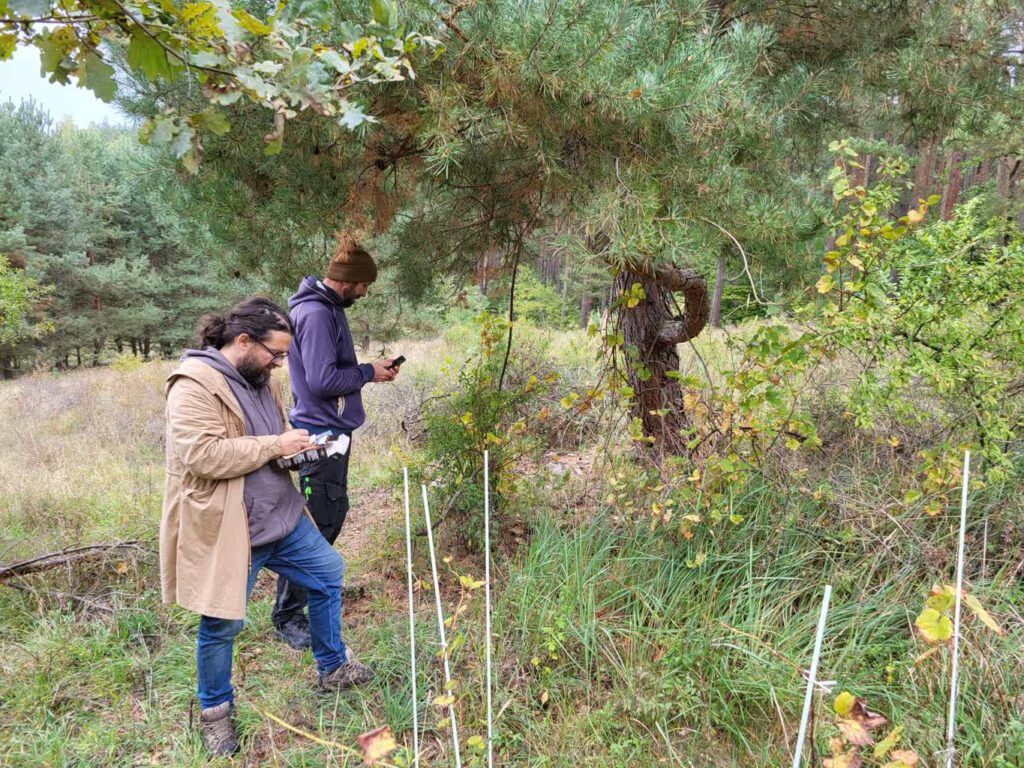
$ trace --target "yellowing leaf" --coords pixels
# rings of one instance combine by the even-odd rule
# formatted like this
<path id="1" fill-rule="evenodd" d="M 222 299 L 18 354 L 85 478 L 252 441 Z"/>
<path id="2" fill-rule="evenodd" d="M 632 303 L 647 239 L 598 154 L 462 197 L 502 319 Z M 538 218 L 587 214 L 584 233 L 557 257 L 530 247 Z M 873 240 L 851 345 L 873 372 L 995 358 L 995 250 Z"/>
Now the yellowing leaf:
<path id="1" fill-rule="evenodd" d="M 834 704 L 834 708 L 837 714 L 843 717 L 849 716 L 856 702 L 856 696 L 846 691 L 842 691 L 836 698 Z"/>
<path id="2" fill-rule="evenodd" d="M 546 706 L 550 699 L 550 695 L 548 691 L 544 689 L 539 697 L 539 701 L 541 704 Z"/>
<path id="3" fill-rule="evenodd" d="M 115 569 L 117 573 L 121 574 L 125 574 L 128 572 L 129 568 L 127 563 L 123 561 L 116 563 Z"/>
<path id="4" fill-rule="evenodd" d="M 446 695 L 440 695 L 436 697 L 433 701 L 434 705 L 440 707 L 449 707 L 454 703 L 455 699 L 453 695 L 448 694 Z"/>
<path id="5" fill-rule="evenodd" d="M 915 751 L 911 750 L 895 750 L 891 756 L 894 759 L 882 768 L 913 768 L 919 764 L 919 757 Z"/>
<path id="6" fill-rule="evenodd" d="M 933 608 L 925 608 L 915 621 L 915 623 L 925 640 L 930 643 L 938 643 L 947 641 L 952 637 L 953 631 L 952 623 L 949 618 Z"/>
<path id="7" fill-rule="evenodd" d="M 919 223 L 923 220 L 925 215 L 923 211 L 916 209 L 911 209 L 907 212 L 906 216 L 908 223 L 913 224 Z"/>
<path id="8" fill-rule="evenodd" d="M 4 34 L 0 36 L 0 61 L 7 60 L 11 58 L 17 46 L 17 34 Z"/>
<path id="9" fill-rule="evenodd" d="M 835 283 L 831 275 L 825 274 L 817 281 L 816 286 L 817 291 L 821 294 L 826 294 L 834 288 Z"/>
<path id="10" fill-rule="evenodd" d="M 1006 633 L 981 604 L 979 600 L 974 596 L 964 591 L 963 599 L 974 614 L 990 629 L 1000 636 L 1004 636 Z"/>
<path id="11" fill-rule="evenodd" d="M 695 569 L 700 567 L 707 559 L 707 553 L 701 552 L 696 555 L 693 559 L 686 559 L 685 564 L 688 569 Z"/>
<path id="12" fill-rule="evenodd" d="M 933 589 L 932 595 L 926 600 L 926 606 L 939 612 L 944 613 L 952 608 L 955 603 L 955 590 L 951 587 L 939 588 L 937 587 Z"/>
<path id="13" fill-rule="evenodd" d="M 223 31 L 219 25 L 215 6 L 210 2 L 193 2 L 185 5 L 182 9 L 180 17 L 182 21 L 187 27 L 189 32 L 196 37 L 203 38 L 220 38 L 224 37 Z"/>
<path id="14" fill-rule="evenodd" d="M 904 726 L 900 725 L 895 727 L 888 735 L 875 745 L 873 752 L 873 756 L 877 759 L 884 758 L 899 742 L 904 731 Z"/>
<path id="15" fill-rule="evenodd" d="M 475 580 L 468 576 L 464 575 L 459 575 L 460 585 L 469 589 L 477 589 L 483 586 L 485 581 L 481 580 Z"/>
<path id="16" fill-rule="evenodd" d="M 358 742 L 363 752 L 363 758 L 367 765 L 372 766 L 377 764 L 377 762 L 396 749 L 397 745 L 389 726 L 383 726 L 362 734 L 357 737 Z"/>
<path id="17" fill-rule="evenodd" d="M 267 36 L 273 31 L 272 27 L 249 13 L 243 9 L 235 9 L 231 13 L 237 20 L 243 29 L 256 36 Z"/>

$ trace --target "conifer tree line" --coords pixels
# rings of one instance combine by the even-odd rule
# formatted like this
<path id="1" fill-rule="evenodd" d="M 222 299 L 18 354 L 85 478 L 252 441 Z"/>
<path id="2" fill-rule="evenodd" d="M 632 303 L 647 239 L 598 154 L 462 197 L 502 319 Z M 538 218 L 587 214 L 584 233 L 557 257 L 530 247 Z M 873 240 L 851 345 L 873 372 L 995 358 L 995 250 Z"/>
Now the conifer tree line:
<path id="1" fill-rule="evenodd" d="M 106 127 L 76 128 L 71 123 L 57 124 L 36 103 L 0 104 L 0 293 L 0 369 L 5 377 L 39 367 L 60 369 L 106 362 L 116 353 L 133 354 L 142 359 L 176 354 L 193 334 L 197 317 L 252 288 L 229 273 L 220 275 L 214 244 L 167 206 L 158 188 L 163 165 L 138 143 L 135 129 Z"/>
<path id="2" fill-rule="evenodd" d="M 471 282 L 493 304 L 507 294 L 513 274 L 526 286 L 534 275 L 559 298 L 559 323 L 586 325 L 593 311 L 611 309 L 622 289 L 638 284 L 668 310 L 651 315 L 647 332 L 666 349 L 710 323 L 734 322 L 813 285 L 834 233 L 829 231 L 828 143 L 845 136 L 864 159 L 860 184 L 873 183 L 882 155 L 903 152 L 915 168 L 894 215 L 935 193 L 942 197 L 937 213 L 947 219 L 965 198 L 982 196 L 987 213 L 1020 221 L 1024 147 L 1024 12 L 1014 0 L 816 0 L 796 2 L 753 0 L 599 0 L 436 4 L 419 0 L 388 6 L 377 26 L 417 31 L 441 42 L 435 59 L 416 59 L 416 78 L 363 79 L 346 94 L 367 118 L 356 127 L 306 108 L 270 110 L 253 98 L 212 101 L 201 72 L 148 70 L 115 45 L 105 55 L 122 73 L 117 98 L 122 107 L 144 119 L 173 113 L 176 127 L 189 115 L 187 163 L 168 154 L 145 179 L 158 187 L 138 213 L 141 231 L 182 224 L 183 254 L 202 252 L 229 274 L 255 276 L 282 293 L 324 261 L 338 229 L 353 231 L 371 242 L 387 277 L 379 293 L 409 305 L 458 298 Z M 371 14 L 365 3 L 319 3 L 311 34 L 327 47 L 360 48 L 358 23 Z M 173 346 L 173 341 L 111 327 L 88 338 L 71 333 L 54 354 L 61 364 L 91 359 L 89 350 L 132 339 Z M 96 275 L 119 261 L 113 241 L 91 250 L 76 246 Z M 250 24 L 245 66 L 267 55 L 260 25 Z M 153 269 L 185 269 L 190 260 L 160 249 Z M 114 317 L 118 299 L 96 290 L 97 312 Z M 244 2 L 245 17 L 272 21 L 264 5 Z M 639 361 L 644 369 L 672 368 L 667 358 Z M 149 234 L 117 241 L 122 249 L 137 247 Z M 141 226 L 156 210 L 164 217 L 155 227 Z M 380 323 L 368 312 L 362 337 Z M 148 141 L 159 126 L 151 121 L 141 135 Z M 150 321 L 141 313 L 127 313 L 141 327 Z M 644 350 L 652 347 L 637 337 L 627 343 Z M 55 250 L 29 242 L 42 255 Z"/>

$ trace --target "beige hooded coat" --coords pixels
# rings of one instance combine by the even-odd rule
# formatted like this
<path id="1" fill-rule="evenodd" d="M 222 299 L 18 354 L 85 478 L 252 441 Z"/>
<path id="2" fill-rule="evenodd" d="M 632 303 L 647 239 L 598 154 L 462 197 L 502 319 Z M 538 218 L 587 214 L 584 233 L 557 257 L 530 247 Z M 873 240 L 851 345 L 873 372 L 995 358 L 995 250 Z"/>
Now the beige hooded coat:
<path id="1" fill-rule="evenodd" d="M 244 619 L 246 606 L 246 588 L 250 562 L 250 550 L 247 515 L 243 499 L 244 476 L 280 455 L 279 436 L 245 436 L 243 412 L 224 375 L 200 360 L 185 360 L 166 380 L 166 474 L 163 513 L 160 530 L 160 560 L 162 595 L 165 603 L 176 603 L 200 614 L 223 619 Z M 284 416 L 284 404 L 278 384 L 271 382 L 273 396 Z"/>

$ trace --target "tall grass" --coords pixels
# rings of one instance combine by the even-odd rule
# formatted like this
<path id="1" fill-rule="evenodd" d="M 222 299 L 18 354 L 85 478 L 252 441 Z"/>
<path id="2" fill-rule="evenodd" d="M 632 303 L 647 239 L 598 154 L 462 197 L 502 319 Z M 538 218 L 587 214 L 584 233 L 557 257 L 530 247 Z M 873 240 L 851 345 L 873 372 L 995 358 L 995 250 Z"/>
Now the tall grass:
<path id="1" fill-rule="evenodd" d="M 728 757 L 724 764 L 769 766 L 786 763 L 805 684 L 799 670 L 808 666 L 823 584 L 835 584 L 820 676 L 865 698 L 871 706 L 906 728 L 906 740 L 925 756 L 943 749 L 948 664 L 945 652 L 914 665 L 924 646 L 914 638 L 912 623 L 932 583 L 950 580 L 952 561 L 933 559 L 937 551 L 879 548 L 872 537 L 854 537 L 823 510 L 789 508 L 767 491 L 744 502 L 745 524 L 678 542 L 644 525 L 610 525 L 611 509 L 581 527 L 566 527 L 544 518 L 522 563 L 514 565 L 497 609 L 496 634 L 510 639 L 503 652 L 517 657 L 534 695 L 550 692 L 544 720 L 569 723 L 565 728 L 528 728 L 541 743 L 564 732 L 566 741 L 551 744 L 551 753 L 564 756 L 561 766 L 619 744 L 623 727 L 648 736 L 624 764 L 681 763 L 679 756 L 709 750 Z M 1024 625 L 1020 613 L 1024 595 L 1019 579 L 980 579 L 982 554 L 976 546 L 966 565 L 975 591 L 1006 625 L 1010 636 L 1001 639 L 974 622 L 967 628 L 962 663 L 965 676 L 960 695 L 961 728 L 958 746 L 964 765 L 1016 765 L 1024 756 L 1021 709 L 1024 686 Z M 1020 507 L 1007 516 L 989 516 L 989 529 L 1014 530 Z M 986 505 L 977 503 L 971 540 L 980 542 Z M 818 750 L 826 747 L 829 728 L 817 730 Z M 694 568 L 694 551 L 708 557 Z M 596 742 L 577 738 L 580 732 L 593 734 Z M 932 529 L 944 530 L 947 521 L 937 521 Z"/>
<path id="2" fill-rule="evenodd" d="M 692 540 L 602 502 L 608 467 L 560 485 L 542 467 L 531 467 L 531 507 L 494 521 L 497 539 L 507 546 L 495 565 L 496 764 L 513 766 L 776 766 L 788 763 L 823 584 L 836 587 L 820 672 L 906 728 L 906 740 L 933 765 L 932 753 L 942 748 L 948 678 L 945 650 L 914 664 L 924 648 L 911 626 L 933 583 L 948 583 L 953 573 L 955 510 L 934 519 L 893 505 L 879 466 L 852 453 L 831 465 L 801 467 L 807 475 L 787 489 L 756 485 L 728 511 L 744 517 L 742 524 L 695 528 Z M 160 605 L 154 556 L 117 554 L 88 566 L 30 577 L 0 592 L 0 765 L 206 765 L 195 731 L 186 727 L 193 700 L 195 615 Z M 396 385 L 367 388 L 368 427 L 357 434 L 351 472 L 357 513 L 362 493 L 375 489 L 381 524 L 350 564 L 350 573 L 372 573 L 369 598 L 349 607 L 345 639 L 378 670 L 378 681 L 358 693 L 322 697 L 312 693 L 312 659 L 272 640 L 268 576 L 261 579 L 237 648 L 236 679 L 246 765 L 357 765 L 344 751 L 305 740 L 262 716 L 261 709 L 326 739 L 351 745 L 360 731 L 388 722 L 402 743 L 411 743 L 399 468 L 419 455 L 415 420 L 424 399 L 443 395 L 442 362 L 467 354 L 441 341 L 398 343 L 393 351 L 409 358 Z M 0 382 L 0 563 L 76 544 L 139 538 L 155 544 L 163 484 L 163 382 L 172 362 Z M 959 743 L 964 766 L 1024 766 L 1024 604 L 1021 488 L 1009 483 L 972 494 L 966 583 L 1010 633 L 1001 639 L 969 619 L 963 648 Z M 463 741 L 485 734 L 482 601 L 474 593 L 452 629 L 467 639 L 453 660 Z M 442 690 L 427 586 L 417 593 L 427 765 L 448 765 L 446 711 L 428 705 Z M 583 334 L 524 339 L 560 363 L 569 387 L 591 376 L 592 345 Z M 442 548 L 456 557 L 441 586 L 450 601 L 459 591 L 457 571 L 481 576 L 479 553 L 465 550 L 459 530 L 443 528 Z M 829 736 L 827 697 L 818 702 L 815 735 L 818 763 Z M 713 369 L 724 365 L 725 345 L 711 335 L 699 351 Z M 416 541 L 415 570 L 421 578 L 428 570 L 425 541 Z M 795 486 L 830 483 L 831 493 L 818 501 Z M 702 363 L 683 347 L 683 367 L 698 373 Z M 484 753 L 467 747 L 468 765 L 479 765 Z M 630 471 L 630 461 L 620 457 L 611 470 Z M 526 518 L 533 530 L 511 531 Z"/>

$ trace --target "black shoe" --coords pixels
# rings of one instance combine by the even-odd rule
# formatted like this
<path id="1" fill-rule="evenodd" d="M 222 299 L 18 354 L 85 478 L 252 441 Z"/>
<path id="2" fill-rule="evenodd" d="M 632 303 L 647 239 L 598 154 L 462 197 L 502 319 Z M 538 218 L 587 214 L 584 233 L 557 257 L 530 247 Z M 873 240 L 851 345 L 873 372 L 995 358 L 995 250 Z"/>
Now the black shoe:
<path id="1" fill-rule="evenodd" d="M 308 622 L 304 617 L 299 618 L 293 618 L 283 625 L 275 628 L 275 634 L 288 645 L 295 650 L 304 650 L 311 647 L 311 634 Z"/>

